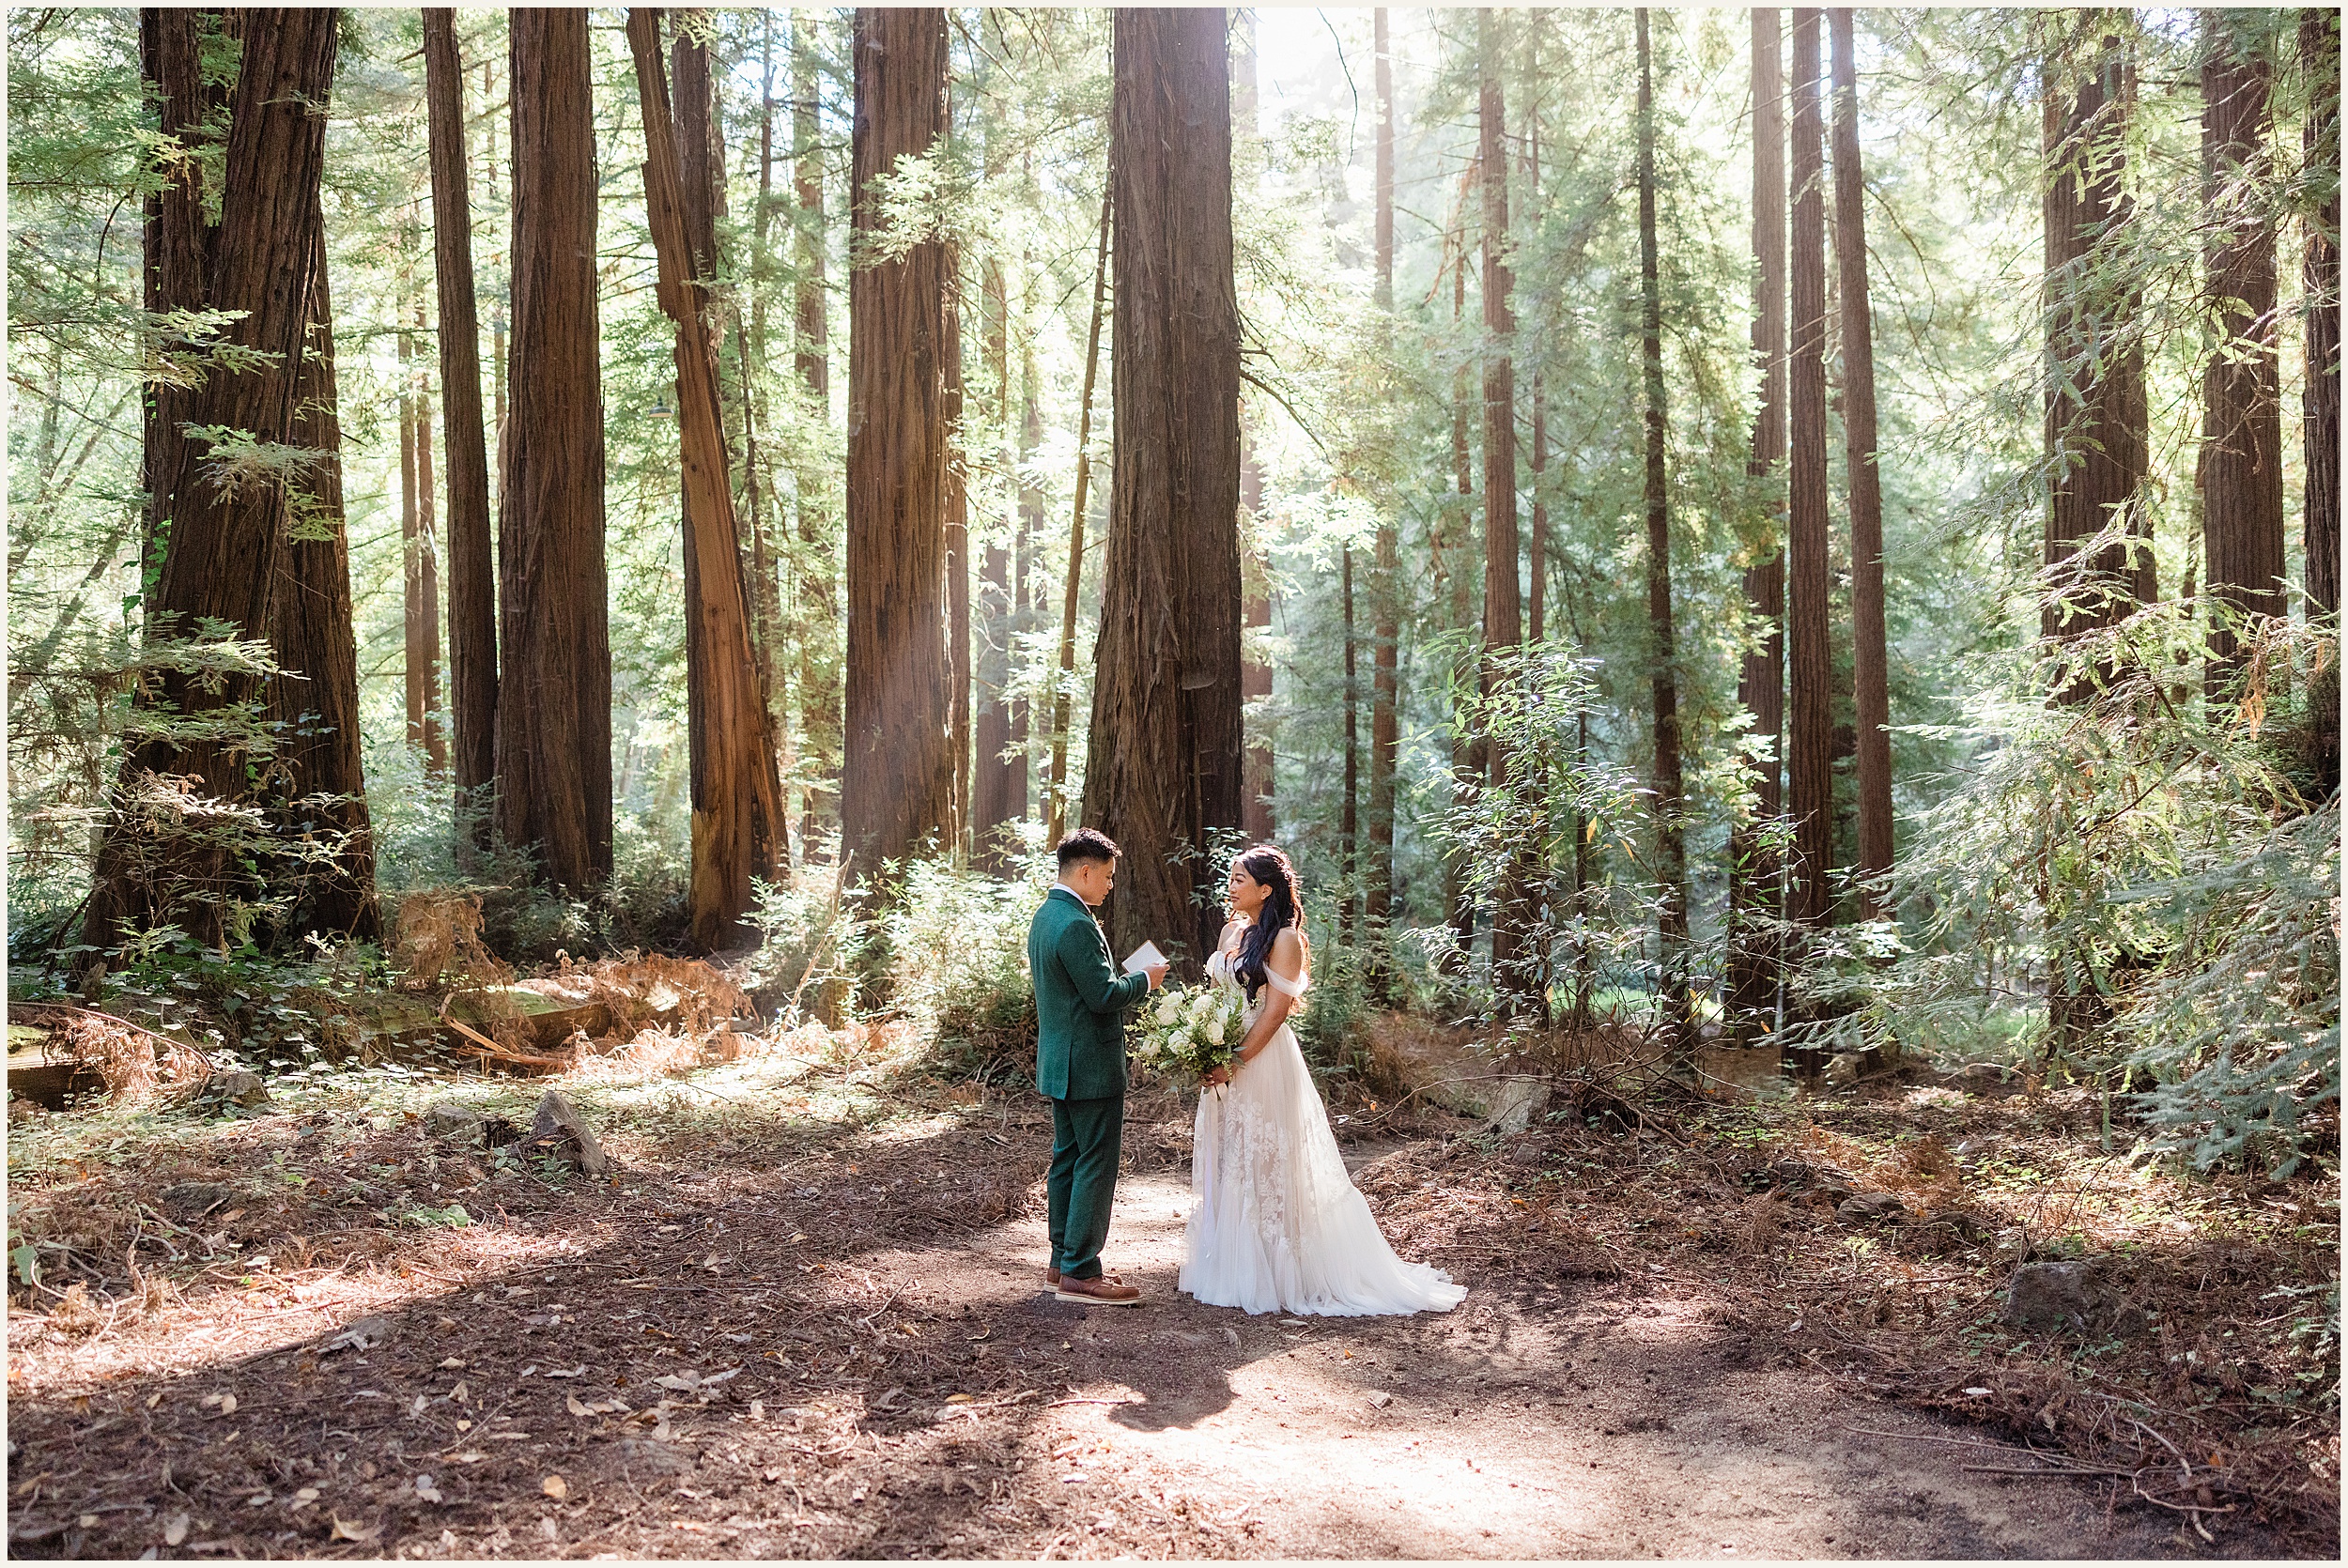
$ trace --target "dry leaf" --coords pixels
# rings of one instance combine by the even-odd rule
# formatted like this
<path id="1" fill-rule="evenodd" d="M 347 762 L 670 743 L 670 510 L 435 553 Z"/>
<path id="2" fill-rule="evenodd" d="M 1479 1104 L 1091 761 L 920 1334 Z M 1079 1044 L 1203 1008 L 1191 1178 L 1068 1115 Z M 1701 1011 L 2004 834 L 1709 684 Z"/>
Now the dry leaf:
<path id="1" fill-rule="evenodd" d="M 568 1412 L 575 1417 L 583 1419 L 594 1413 L 587 1405 L 581 1403 L 575 1394 L 565 1393 L 565 1407 Z"/>
<path id="2" fill-rule="evenodd" d="M 232 1415 L 238 1407 L 238 1402 L 236 1397 L 232 1392 L 222 1395 L 219 1407 L 220 1413 L 224 1416 Z"/>
<path id="3" fill-rule="evenodd" d="M 375 1542 L 382 1534 L 382 1525 L 363 1526 L 337 1515 L 333 1519 L 330 1540 L 348 1541 L 363 1545 Z"/>
<path id="4" fill-rule="evenodd" d="M 559 1474 L 550 1474 L 542 1483 L 541 1491 L 548 1497 L 559 1501 L 564 1499 L 567 1495 L 567 1484 L 564 1477 Z"/>
<path id="5" fill-rule="evenodd" d="M 451 1400 L 461 1405 L 468 1402 L 469 1392 L 467 1382 L 460 1379 L 452 1390 L 449 1396 Z"/>
<path id="6" fill-rule="evenodd" d="M 576 1378 L 583 1376 L 588 1369 L 584 1362 L 570 1370 L 548 1369 L 542 1376 L 550 1378 Z"/>
<path id="7" fill-rule="evenodd" d="M 765 1411 L 762 1400 L 754 1398 L 750 1404 L 749 1415 L 749 1419 L 753 1422 L 763 1422 L 765 1418 Z"/>
<path id="8" fill-rule="evenodd" d="M 178 1547 L 185 1541 L 189 1533 L 192 1520 L 189 1514 L 182 1512 L 172 1516 L 165 1525 L 163 1538 L 166 1546 Z"/>
<path id="9" fill-rule="evenodd" d="M 464 1368 L 468 1364 L 463 1359 L 452 1356 L 438 1363 L 440 1370 Z"/>
<path id="10" fill-rule="evenodd" d="M 162 1395 L 161 1391 L 157 1391 L 149 1396 L 146 1403 L 146 1408 L 154 1409 L 161 1402 Z"/>
<path id="11" fill-rule="evenodd" d="M 436 1487 L 429 1474 L 416 1476 L 414 1483 L 415 1495 L 423 1501 L 433 1503 L 440 1503 L 443 1499 L 442 1495 Z"/>

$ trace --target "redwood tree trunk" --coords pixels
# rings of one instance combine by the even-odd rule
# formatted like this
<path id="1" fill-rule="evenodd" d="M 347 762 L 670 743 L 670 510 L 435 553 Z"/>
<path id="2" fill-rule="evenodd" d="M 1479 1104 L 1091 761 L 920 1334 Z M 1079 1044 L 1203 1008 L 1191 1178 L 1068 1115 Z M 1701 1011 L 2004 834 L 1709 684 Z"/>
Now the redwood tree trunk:
<path id="1" fill-rule="evenodd" d="M 219 222 L 201 269 L 205 307 L 237 315 L 223 326 L 222 343 L 256 357 L 234 374 L 216 366 L 186 401 L 189 423 L 242 431 L 260 443 L 293 444 L 316 261 L 311 216 L 317 201 L 325 116 L 332 79 L 338 12 L 330 8 L 248 11 L 224 159 Z M 207 620 L 224 623 L 232 638 L 264 642 L 271 636 L 286 534 L 286 493 L 273 483 L 222 487 L 209 472 L 209 447 L 189 437 L 147 455 L 161 532 L 147 613 L 153 635 L 194 638 Z M 126 758 L 100 853 L 84 940 L 99 949 L 112 949 L 129 928 L 166 918 L 208 945 L 224 939 L 225 899 L 259 895 L 231 848 L 167 831 L 150 838 L 140 800 L 156 776 L 190 776 L 201 796 L 237 803 L 254 798 L 247 754 L 239 747 L 164 733 L 147 738 Z M 171 671 L 135 694 L 140 714 L 197 716 L 247 707 L 263 696 L 250 676 L 213 683 Z M 158 18 L 156 54 L 167 67 L 188 38 Z M 170 235 L 176 245 L 203 245 L 200 230 Z M 177 197 L 165 196 L 165 228 Z"/>
<path id="2" fill-rule="evenodd" d="M 931 238 L 889 261 L 856 268 L 850 279 L 846 735 L 841 807 L 848 876 L 861 885 L 879 886 L 886 862 L 902 860 L 952 828 L 955 761 L 951 746 L 953 661 L 948 644 L 944 358 L 947 348 L 945 246 Z M 856 12 L 853 223 L 860 238 L 879 232 L 885 220 L 869 182 L 894 170 L 899 157 L 926 155 L 946 133 L 947 34 L 943 9 L 864 8 Z"/>
<path id="3" fill-rule="evenodd" d="M 2209 252 L 2209 293 L 2221 302 L 2216 327 L 2230 351 L 2213 358 L 2205 375 L 2204 494 L 2209 592 L 2238 614 L 2280 615 L 2286 612 L 2276 316 L 2276 233 L 2261 199 L 2248 186 L 2264 177 L 2269 131 L 2269 67 L 2248 33 L 2225 11 L 2202 12 L 2209 48 L 2202 70 L 2204 165 L 2209 182 L 2210 218 L 2218 234 Z M 2221 620 L 2213 628 L 2204 684 L 2213 696 L 2231 693 L 2248 669 L 2235 629 Z"/>
<path id="4" fill-rule="evenodd" d="M 2322 198 L 2307 221 L 2304 269 L 2307 376 L 2303 399 L 2305 468 L 2304 534 L 2308 590 L 2313 612 L 2337 627 L 2339 615 L 2341 509 L 2340 390 L 2340 16 L 2336 9 L 2310 8 L 2301 11 L 2299 40 L 2302 72 L 2310 85 L 2311 100 L 2303 134 L 2306 167 L 2318 175 Z M 2312 681 L 2319 788 L 2327 794 L 2340 789 L 2340 674 L 2336 656 Z"/>
<path id="5" fill-rule="evenodd" d="M 177 310 L 201 310 L 208 300 L 212 231 L 206 220 L 201 165 L 192 157 L 177 165 L 183 174 L 146 198 L 143 234 L 145 309 L 158 319 Z M 193 9 L 148 7 L 140 11 L 142 76 L 157 100 L 159 131 L 193 153 L 200 144 L 208 121 L 226 101 L 224 87 L 202 77 L 203 23 L 219 19 Z M 157 379 L 147 388 L 142 469 L 147 499 L 142 539 L 142 592 L 149 623 L 157 607 L 147 588 L 159 565 L 156 549 L 181 453 L 197 389 Z M 166 333 L 162 346 L 167 355 L 193 346 Z"/>
<path id="6" fill-rule="evenodd" d="M 1002 831 L 1025 814 L 1025 752 L 1012 754 L 1012 716 L 1010 691 L 1013 630 L 1018 606 L 1012 580 L 1013 549 L 1024 547 L 1025 509 L 1020 505 L 1010 533 L 991 528 L 983 558 L 975 664 L 971 818 L 973 863 L 997 874 L 1014 870 L 1017 857 L 1007 853 Z M 1001 261 L 990 254 L 983 270 L 985 356 L 994 401 L 988 412 L 996 441 L 996 464 L 1008 473 L 1014 472 L 1011 435 L 1012 397 L 1009 346 L 1009 296 Z"/>
<path id="7" fill-rule="evenodd" d="M 2042 636 L 2065 639 L 2114 623 L 2155 594 L 2147 517 L 2140 494 L 2147 465 L 2147 407 L 2141 351 L 2125 332 L 2138 302 L 2097 277 L 2121 243 L 2115 230 L 2128 216 L 2124 144 L 2128 95 L 2124 59 L 2117 36 L 2089 43 L 2086 61 L 2068 71 L 2050 59 L 2058 87 L 2046 96 L 2044 136 L 2047 166 L 2044 215 L 2050 341 L 2046 441 L 2055 468 L 2046 542 L 2046 562 L 2063 599 L 2042 609 Z M 2141 548 L 2115 536 L 2093 550 L 2083 547 L 2110 529 L 2117 515 L 2127 536 L 2147 540 Z M 2059 695 L 2077 699 L 2090 688 L 2080 681 Z"/>
<path id="8" fill-rule="evenodd" d="M 1819 10 L 1800 8 L 1793 12 L 1790 277 L 1788 623 L 1790 715 L 1786 748 L 1795 842 L 1786 899 L 1790 917 L 1812 926 L 1829 920 L 1832 831 L 1831 605 L 1828 557 L 1827 421 L 1824 354 L 1826 321 Z"/>
<path id="9" fill-rule="evenodd" d="M 1744 592 L 1762 636 L 1740 662 L 1738 702 L 1754 716 L 1751 733 L 1759 753 L 1752 818 L 1736 825 L 1730 843 L 1732 925 L 1727 987 L 1731 1026 L 1749 1038 L 1754 1021 L 1773 1011 L 1777 980 L 1773 940 L 1761 924 L 1783 917 L 1783 871 L 1777 854 L 1763 848 L 1755 826 L 1777 818 L 1783 810 L 1784 730 L 1784 508 L 1778 466 L 1786 458 L 1787 222 L 1782 44 L 1779 11 L 1758 8 L 1752 12 L 1752 85 L 1753 147 L 1753 247 L 1756 273 L 1752 350 L 1763 372 L 1748 472 L 1769 501 L 1768 541 L 1744 576 Z"/>
<path id="10" fill-rule="evenodd" d="M 840 767 L 843 760 L 842 679 L 835 655 L 840 608 L 826 500 L 828 477 L 811 465 L 798 476 L 796 518 L 800 559 L 797 587 L 797 667 L 803 769 L 813 775 Z M 805 36 L 815 13 L 801 11 L 793 19 L 796 232 L 795 368 L 819 418 L 828 420 L 829 393 L 826 285 L 826 215 L 819 114 L 822 77 L 812 40 Z M 823 791 L 811 786 L 807 790 L 801 820 L 802 843 L 811 841 L 819 816 L 817 802 Z"/>
<path id="11" fill-rule="evenodd" d="M 1371 597 L 1374 616 L 1371 731 L 1368 792 L 1369 858 L 1364 891 L 1365 923 L 1383 953 L 1383 932 L 1391 913 L 1395 806 L 1395 779 L 1398 752 L 1398 535 L 1391 502 L 1380 508 Z M 1392 65 L 1387 11 L 1383 6 L 1373 11 L 1376 116 L 1375 144 L 1375 302 L 1382 314 L 1379 331 L 1391 340 L 1393 299 L 1395 142 Z M 1375 969 L 1383 976 L 1383 961 Z"/>
<path id="12" fill-rule="evenodd" d="M 627 21 L 648 156 L 644 175 L 661 307 L 676 324 L 677 423 L 682 451 L 687 559 L 691 562 L 686 606 L 691 777 L 690 910 L 693 941 L 711 949 L 735 935 L 753 900 L 752 879 L 774 880 L 789 860 L 770 725 L 750 639 L 749 595 L 741 561 L 723 426 L 711 307 L 700 282 L 715 272 L 715 226 L 706 158 L 686 159 L 680 144 L 706 150 L 708 73 L 694 73 L 705 111 L 697 117 L 672 120 L 660 54 L 657 11 L 636 7 Z"/>
<path id="13" fill-rule="evenodd" d="M 533 847 L 546 877 L 574 894 L 606 882 L 611 870 L 610 675 L 604 530 L 605 449 L 601 407 L 595 235 L 597 199 L 587 12 L 564 8 L 516 9 L 511 18 L 510 67 L 514 177 L 511 383 L 505 480 L 500 506 L 501 687 L 495 771 L 500 831 L 509 845 Z"/>
<path id="14" fill-rule="evenodd" d="M 1266 702 L 1274 693 L 1274 673 L 1258 639 L 1269 634 L 1271 620 L 1268 558 L 1257 547 L 1244 567 L 1244 634 L 1241 698 L 1244 704 Z M 1247 726 L 1243 785 L 1243 833 L 1253 842 L 1267 842 L 1274 837 L 1274 768 L 1264 720 Z M 1261 473 L 1246 432 L 1242 428 L 1241 507 L 1250 520 L 1251 543 L 1261 515 Z"/>
<path id="15" fill-rule="evenodd" d="M 959 859 L 966 849 L 971 793 L 972 691 L 968 503 L 965 450 L 962 445 L 965 413 L 960 263 L 957 248 L 949 246 L 946 258 L 945 335 L 940 352 L 941 392 L 940 406 L 948 447 L 944 474 L 944 513 L 948 657 L 950 698 L 949 739 L 953 773 L 950 812 L 943 838 Z"/>
<path id="16" fill-rule="evenodd" d="M 1339 891 L 1339 930 L 1341 940 L 1352 942 L 1358 890 L 1359 745 L 1355 593 L 1351 545 L 1341 549 L 1341 603 L 1344 685 L 1343 704 L 1344 774 L 1340 827 L 1340 844 L 1343 880 Z"/>
<path id="17" fill-rule="evenodd" d="M 1210 9 L 1126 8 L 1115 12 L 1110 164 L 1115 195 L 1113 346 L 1114 469 L 1083 821 L 1106 831 L 1126 852 L 1110 924 L 1118 953 L 1154 938 L 1194 973 L 1223 923 L 1211 835 L 1242 826 L 1241 572 L 1239 551 L 1239 330 L 1232 266 L 1230 80 L 1226 13 Z"/>
<path id="18" fill-rule="evenodd" d="M 323 214 L 315 191 L 306 223 L 313 245 L 309 334 L 300 367 L 292 442 L 316 453 L 303 490 L 307 503 L 304 528 L 288 534 L 280 562 L 270 641 L 285 673 L 269 684 L 269 711 L 282 736 L 277 756 L 284 780 L 276 814 L 280 831 L 294 837 L 332 836 L 341 846 L 331 865 L 289 868 L 302 891 L 288 929 L 345 940 L 376 940 L 381 935 L 369 812 L 363 777 L 355 636 L 344 510 L 332 310 L 327 276 Z"/>
<path id="19" fill-rule="evenodd" d="M 1506 257 L 1508 239 L 1507 150 L 1497 24 L 1492 10 L 1476 11 L 1479 61 L 1479 158 L 1482 173 L 1482 297 L 1487 343 L 1483 370 L 1483 484 L 1485 505 L 1483 643 L 1483 684 L 1489 688 L 1497 656 L 1519 648 L 1522 639 L 1517 504 L 1513 345 L 1512 275 Z M 1496 1006 L 1503 1018 L 1514 1012 L 1530 992 L 1522 970 L 1522 882 L 1520 858 L 1512 856 L 1492 913 L 1491 961 Z M 1486 737 L 1484 763 L 1491 783 L 1500 785 L 1507 769 L 1506 747 Z"/>
<path id="20" fill-rule="evenodd" d="M 1830 11 L 1834 81 L 1833 152 L 1844 378 L 1844 415 L 1850 515 L 1859 854 L 1863 916 L 1874 921 L 1892 917 L 1888 881 L 1894 863 L 1880 484 L 1877 467 L 1877 427 L 1856 88 L 1853 14 L 1847 8 Z"/>
<path id="21" fill-rule="evenodd" d="M 1665 451 L 1667 427 L 1662 354 L 1651 51 L 1648 10 L 1643 8 L 1634 14 L 1640 73 L 1638 105 L 1638 166 L 1641 269 L 1647 601 L 1652 680 L 1657 873 L 1662 888 L 1659 916 L 1660 954 L 1667 985 L 1685 989 L 1689 932 L 1684 838 L 1681 739 L 1677 705 L 1676 659 L 1670 570 L 1670 544 Z M 1691 995 L 1673 998 L 1680 1052 L 1693 1052 Z"/>
<path id="22" fill-rule="evenodd" d="M 483 412 L 471 229 L 462 75 L 451 8 L 427 8 L 424 17 L 440 349 L 447 493 L 448 657 L 456 783 L 460 792 L 477 791 L 493 777 L 497 692 L 496 615 L 487 441 Z M 474 822 L 475 834 L 486 842 L 487 822 L 485 816 Z"/>

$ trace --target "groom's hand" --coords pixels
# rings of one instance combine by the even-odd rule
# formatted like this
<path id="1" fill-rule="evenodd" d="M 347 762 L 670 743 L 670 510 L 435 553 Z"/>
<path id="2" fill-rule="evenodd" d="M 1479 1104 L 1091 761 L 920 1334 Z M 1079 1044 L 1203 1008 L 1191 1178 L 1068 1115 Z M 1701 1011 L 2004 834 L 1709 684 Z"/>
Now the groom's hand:
<path id="1" fill-rule="evenodd" d="M 1160 987 L 1167 975 L 1169 966 L 1164 963 L 1148 966 L 1142 972 L 1148 976 L 1150 989 L 1153 991 Z"/>

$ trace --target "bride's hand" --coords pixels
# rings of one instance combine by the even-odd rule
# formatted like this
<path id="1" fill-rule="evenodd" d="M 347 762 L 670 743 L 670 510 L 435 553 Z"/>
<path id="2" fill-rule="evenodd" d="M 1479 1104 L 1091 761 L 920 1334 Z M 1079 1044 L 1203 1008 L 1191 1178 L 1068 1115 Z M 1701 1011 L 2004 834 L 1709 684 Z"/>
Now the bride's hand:
<path id="1" fill-rule="evenodd" d="M 1233 1068 L 1228 1065 L 1215 1068 L 1202 1077 L 1202 1085 L 1208 1087 L 1217 1087 L 1230 1081 Z"/>

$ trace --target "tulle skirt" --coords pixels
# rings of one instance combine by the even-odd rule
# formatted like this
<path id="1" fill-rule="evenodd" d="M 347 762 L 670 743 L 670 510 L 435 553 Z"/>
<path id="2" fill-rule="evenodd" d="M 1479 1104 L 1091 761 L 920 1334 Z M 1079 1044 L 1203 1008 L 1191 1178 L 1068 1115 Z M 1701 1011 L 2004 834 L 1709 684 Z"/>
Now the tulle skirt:
<path id="1" fill-rule="evenodd" d="M 1398 1258 L 1347 1173 L 1325 1110 L 1292 1031 L 1284 1025 L 1262 1052 L 1224 1086 L 1203 1090 L 1196 1120 L 1190 1211 L 1178 1286 L 1203 1303 L 1263 1313 L 1340 1316 L 1448 1312 L 1466 1293 L 1445 1272 Z"/>

